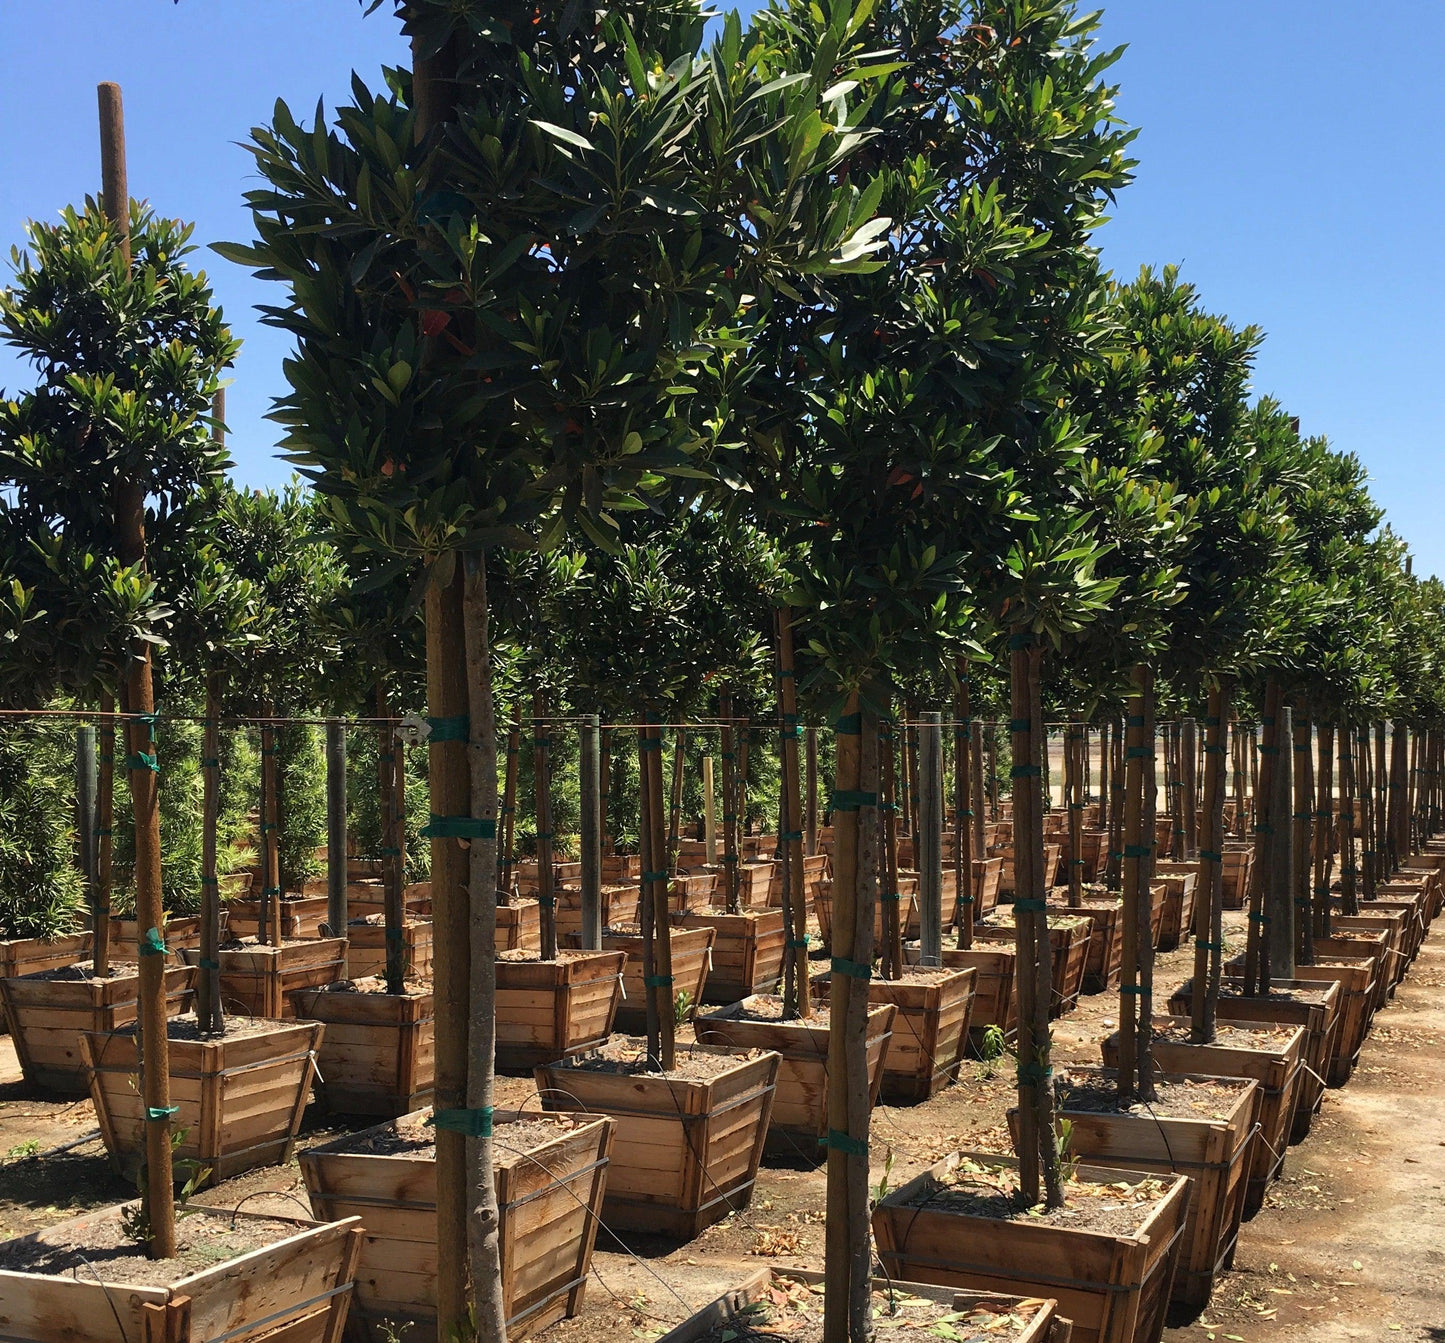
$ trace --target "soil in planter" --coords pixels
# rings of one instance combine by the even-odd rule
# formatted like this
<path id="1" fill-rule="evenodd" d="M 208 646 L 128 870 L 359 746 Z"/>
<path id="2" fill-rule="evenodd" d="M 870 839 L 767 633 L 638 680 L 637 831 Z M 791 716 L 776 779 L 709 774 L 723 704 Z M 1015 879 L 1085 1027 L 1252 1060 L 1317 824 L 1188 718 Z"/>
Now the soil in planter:
<path id="1" fill-rule="evenodd" d="M 559 949 L 555 957 L 544 960 L 538 951 L 523 948 L 497 952 L 497 961 L 515 963 L 552 964 L 563 964 L 600 954 L 592 951 L 570 950 Z"/>
<path id="2" fill-rule="evenodd" d="M 1284 1026 L 1271 1023 L 1260 1023 L 1258 1028 L 1242 1028 L 1223 1021 L 1216 1021 L 1215 1038 L 1203 1047 L 1217 1046 L 1247 1050 L 1258 1050 L 1268 1048 L 1270 1039 L 1287 1037 L 1297 1030 L 1298 1026 Z M 1172 1044 L 1189 1044 L 1193 1042 L 1191 1027 L 1180 1022 L 1154 1028 L 1153 1039 Z"/>
<path id="3" fill-rule="evenodd" d="M 1222 1080 L 1155 1079 L 1157 1099 L 1148 1103 L 1136 1100 L 1122 1103 L 1114 1079 L 1090 1076 L 1078 1077 L 1065 1073 L 1054 1081 L 1059 1106 L 1066 1109 L 1094 1113 L 1130 1114 L 1185 1118 L 1227 1119 L 1239 1098 L 1241 1087 Z"/>
<path id="4" fill-rule="evenodd" d="M 764 1051 L 754 1050 L 730 1052 L 724 1055 L 690 1051 L 680 1041 L 674 1069 L 664 1073 L 650 1067 L 647 1060 L 645 1039 L 631 1037 L 616 1037 L 598 1049 L 578 1057 L 561 1061 L 554 1066 L 625 1076 L 647 1076 L 670 1080 L 705 1082 L 710 1081 L 734 1069 L 740 1064 L 760 1057 Z"/>
<path id="5" fill-rule="evenodd" d="M 388 992 L 385 979 L 380 976 L 368 976 L 363 978 L 339 980 L 327 985 L 320 986 L 319 991 L 325 993 L 346 993 L 379 996 L 386 996 Z M 425 980 L 408 976 L 403 981 L 403 995 L 430 991 L 430 982 Z"/>
<path id="6" fill-rule="evenodd" d="M 297 1223 L 260 1217 L 231 1218 L 227 1216 L 179 1214 L 177 1229 L 177 1256 L 169 1260 L 149 1260 L 144 1247 L 125 1233 L 118 1210 L 110 1215 L 87 1218 L 83 1226 L 68 1231 L 58 1228 L 42 1234 L 43 1239 L 10 1241 L 0 1244 L 0 1270 L 90 1279 L 112 1284 L 165 1287 L 182 1279 L 298 1233 Z"/>
<path id="7" fill-rule="evenodd" d="M 759 995 L 746 1001 L 734 1015 L 734 1019 L 761 1022 L 780 1022 L 785 1020 L 783 1000 L 779 997 Z M 805 1020 L 800 1017 L 789 1018 L 790 1023 L 826 1029 L 830 1019 L 830 1006 L 814 1000 L 811 1016 Z"/>
<path id="8" fill-rule="evenodd" d="M 195 1017 L 168 1017 L 168 1038 L 173 1041 L 197 1041 L 211 1043 L 222 1039 L 235 1040 L 265 1035 L 272 1032 L 277 1024 L 273 1021 L 236 1016 L 226 1016 L 224 1020 L 224 1030 L 220 1032 L 202 1031 Z M 114 1035 L 135 1035 L 138 1025 L 133 1022 L 114 1030 Z"/>
<path id="9" fill-rule="evenodd" d="M 358 1137 L 346 1147 L 348 1152 L 382 1156 L 404 1156 L 427 1160 L 435 1159 L 435 1130 L 425 1123 L 430 1114 L 411 1116 Z M 495 1130 L 495 1137 L 499 1145 L 517 1152 L 530 1151 L 569 1133 L 576 1127 L 575 1122 L 539 1115 L 516 1120 L 499 1122 Z"/>
<path id="10" fill-rule="evenodd" d="M 895 985 L 926 985 L 946 976 L 956 975 L 959 970 L 949 967 L 932 967 L 908 966 L 899 978 L 894 979 L 878 976 L 871 982 L 876 984 Z"/>
<path id="11" fill-rule="evenodd" d="M 1047 1303 L 1042 1299 L 1016 1300 L 1008 1310 L 981 1301 L 957 1312 L 948 1302 L 931 1300 L 896 1289 L 873 1292 L 873 1317 L 879 1331 L 924 1330 L 951 1343 L 1006 1343 L 1024 1332 Z M 699 1343 L 822 1343 L 823 1334 L 824 1286 L 781 1280 L 764 1289 L 762 1296 L 698 1339 Z"/>
<path id="12" fill-rule="evenodd" d="M 270 950 L 299 945 L 315 945 L 318 939 L 301 937 L 285 937 L 263 944 L 254 934 L 243 937 L 229 937 L 219 943 L 219 950 L 226 951 Z"/>
<path id="13" fill-rule="evenodd" d="M 101 984 L 133 977 L 138 974 L 138 965 L 131 963 L 118 963 L 111 962 L 109 975 L 98 978 L 94 975 L 92 965 L 80 964 L 32 973 L 24 976 L 24 980 L 36 982 L 42 981 L 93 982 Z"/>
<path id="14" fill-rule="evenodd" d="M 945 1182 L 918 1190 L 909 1206 L 940 1210 L 966 1216 L 1073 1228 L 1102 1234 L 1128 1236 L 1141 1229 L 1173 1182 L 1151 1178 L 1135 1183 L 1122 1180 L 1105 1184 L 1066 1179 L 1063 1186 L 1064 1207 L 1047 1211 L 1042 1204 L 1029 1207 L 1022 1204 L 1015 1170 L 1008 1166 L 993 1166 L 965 1157 Z"/>

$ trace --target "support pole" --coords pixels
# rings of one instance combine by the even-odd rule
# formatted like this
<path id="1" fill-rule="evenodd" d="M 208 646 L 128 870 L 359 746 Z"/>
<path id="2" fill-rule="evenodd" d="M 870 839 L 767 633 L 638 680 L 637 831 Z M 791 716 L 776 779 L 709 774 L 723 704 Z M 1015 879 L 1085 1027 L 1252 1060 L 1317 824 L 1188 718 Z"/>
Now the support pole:
<path id="1" fill-rule="evenodd" d="M 919 733 L 918 808 L 918 831 L 915 837 L 919 873 L 920 901 L 920 963 L 925 966 L 942 966 L 942 839 L 943 756 L 940 712 L 922 712 Z"/>
<path id="2" fill-rule="evenodd" d="M 715 792 L 714 759 L 710 755 L 704 757 L 702 763 L 705 861 L 710 868 L 717 865 L 717 820 Z"/>
<path id="3" fill-rule="evenodd" d="M 1272 832 L 1268 851 L 1270 867 L 1265 912 L 1268 919 L 1262 944 L 1265 955 L 1260 971 L 1259 986 L 1261 994 L 1268 994 L 1270 980 L 1274 978 L 1293 978 L 1296 969 L 1294 883 L 1294 845 L 1292 831 L 1294 783 L 1293 716 L 1291 708 L 1280 705 L 1276 737 L 1280 750 L 1276 759 L 1272 803 L 1270 809 Z"/>
<path id="4" fill-rule="evenodd" d="M 584 716 L 580 729 L 580 836 L 582 949 L 599 951 L 602 945 L 601 890 L 600 726 L 598 714 Z M 710 778 L 710 760 L 704 768 L 705 778 Z"/>
<path id="5" fill-rule="evenodd" d="M 345 937 L 348 922 L 347 903 L 347 753 L 345 725 L 334 718 L 326 723 L 327 872 L 328 913 L 327 924 L 332 936 Z"/>
<path id="6" fill-rule="evenodd" d="M 87 901 L 91 914 L 93 929 L 98 919 L 97 884 L 96 820 L 97 786 L 96 732 L 94 726 L 84 725 L 76 729 L 75 763 L 77 842 L 79 865 L 87 887 Z"/>

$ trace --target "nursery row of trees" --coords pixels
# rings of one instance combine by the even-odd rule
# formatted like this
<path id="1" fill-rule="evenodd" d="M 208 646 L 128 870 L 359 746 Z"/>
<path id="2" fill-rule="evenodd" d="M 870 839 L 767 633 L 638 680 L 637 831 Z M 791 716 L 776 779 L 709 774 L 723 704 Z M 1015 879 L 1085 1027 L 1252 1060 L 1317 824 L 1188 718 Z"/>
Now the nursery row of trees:
<path id="1" fill-rule="evenodd" d="M 548 768 L 546 724 L 584 713 L 636 728 L 637 829 L 656 952 L 668 964 L 662 726 L 706 719 L 720 727 L 725 827 L 737 823 L 739 727 L 770 721 L 780 739 L 748 754 L 778 761 L 779 839 L 801 874 L 799 727 L 826 726 L 833 860 L 827 1338 L 868 1334 L 868 1112 L 863 1051 L 890 724 L 930 706 L 955 718 L 965 779 L 972 719 L 1006 717 L 1015 840 L 1022 1188 L 1028 1202 L 1062 1197 L 1048 1073 L 1049 952 L 1042 854 L 1045 720 L 1107 723 L 1126 733 L 1125 918 L 1147 922 L 1156 721 L 1202 717 L 1211 753 L 1234 715 L 1262 718 L 1266 752 L 1285 701 L 1300 724 L 1437 726 L 1445 589 L 1417 577 L 1368 494 L 1362 468 L 1249 387 L 1261 333 L 1215 314 L 1171 268 L 1120 281 L 1103 271 L 1091 237 L 1133 168 L 1094 23 L 1056 0 L 782 0 L 710 33 L 694 0 L 592 8 L 409 0 L 396 5 L 414 62 L 307 127 L 282 106 L 254 135 L 256 242 L 216 249 L 279 284 L 268 318 L 296 340 L 276 418 L 311 501 L 229 490 L 215 397 L 236 348 L 203 280 L 184 265 L 188 231 L 136 205 L 124 231 L 110 201 L 35 227 L 0 312 L 5 336 L 36 364 L 39 386 L 0 411 L 3 674 L 9 702 L 35 706 L 62 692 L 165 731 L 123 684 L 153 649 L 160 692 L 216 721 L 352 708 L 385 719 L 425 686 L 436 963 L 440 1322 L 502 1338 L 490 1140 L 495 881 L 515 778 L 499 757 L 533 723 L 532 767 Z M 1148 1087 L 1148 963 L 1131 966 L 1121 1085 Z M 1219 776 L 1205 782 L 1204 886 L 1219 900 Z M 140 490 L 146 552 L 120 523 Z M 671 1013 L 662 1010 L 653 1046 L 668 1065 Z M 795 898 L 794 972 L 807 950 Z"/>

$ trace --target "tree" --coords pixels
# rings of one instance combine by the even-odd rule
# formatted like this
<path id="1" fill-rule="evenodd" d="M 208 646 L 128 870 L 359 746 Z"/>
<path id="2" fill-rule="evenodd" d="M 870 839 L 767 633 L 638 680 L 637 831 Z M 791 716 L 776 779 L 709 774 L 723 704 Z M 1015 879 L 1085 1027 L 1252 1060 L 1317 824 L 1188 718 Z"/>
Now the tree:
<path id="1" fill-rule="evenodd" d="M 15 280 L 0 300 L 0 332 L 38 372 L 37 388 L 0 407 L 0 474 L 16 521 L 32 541 L 77 560 L 79 572 L 107 576 L 102 592 L 123 594 L 127 609 L 141 611 L 153 600 L 146 554 L 165 551 L 185 533 L 199 490 L 220 472 L 223 456 L 213 438 L 210 409 L 223 370 L 238 350 L 211 298 L 204 274 L 186 269 L 191 229 L 130 201 L 124 187 L 124 163 L 112 152 L 105 158 L 106 206 L 88 201 L 83 213 L 67 208 L 57 225 L 31 224 L 27 251 L 14 254 Z M 143 1095 L 148 1108 L 146 1209 L 156 1258 L 174 1255 L 175 1235 L 170 1153 L 168 1056 L 163 977 L 159 927 L 163 924 L 157 779 L 161 751 L 151 684 L 151 648 L 161 641 L 161 608 L 124 643 L 103 654 L 109 681 L 120 686 L 127 735 L 126 763 L 136 830 L 136 915 L 141 934 L 140 1019 L 144 1054 Z M 104 143 L 119 141 L 119 89 L 101 86 Z M 73 595 L 69 615 L 98 592 L 89 584 Z"/>

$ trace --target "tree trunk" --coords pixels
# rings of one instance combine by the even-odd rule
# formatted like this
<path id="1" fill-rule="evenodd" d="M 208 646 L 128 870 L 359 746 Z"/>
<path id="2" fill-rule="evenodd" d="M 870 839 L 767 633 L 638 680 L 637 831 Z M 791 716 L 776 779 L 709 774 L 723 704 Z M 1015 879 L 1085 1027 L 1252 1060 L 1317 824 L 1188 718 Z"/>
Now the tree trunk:
<path id="1" fill-rule="evenodd" d="M 599 730 L 599 804 L 599 828 L 603 854 L 613 854 L 615 847 L 608 828 L 609 806 L 612 788 L 612 755 L 611 750 L 612 728 L 603 724 Z"/>
<path id="2" fill-rule="evenodd" d="M 785 1016 L 795 1012 L 806 1020 L 812 1017 L 808 967 L 807 901 L 805 892 L 799 768 L 800 721 L 798 712 L 792 612 L 785 606 L 776 613 L 779 672 L 781 766 L 779 844 L 784 863 L 784 898 L 787 928 L 785 947 Z"/>
<path id="3" fill-rule="evenodd" d="M 220 907 L 217 865 L 217 838 L 220 784 L 220 735 L 219 724 L 221 679 L 218 673 L 209 672 L 205 681 L 205 715 L 202 746 L 202 839 L 199 967 L 196 979 L 196 1012 L 198 1028 L 203 1033 L 221 1033 L 224 1029 L 219 973 Z"/>
<path id="4" fill-rule="evenodd" d="M 1184 859 L 1192 861 L 1197 857 L 1199 845 L 1198 825 L 1199 819 L 1199 797 L 1197 725 L 1193 718 L 1185 719 L 1181 726 L 1181 784 L 1184 800 Z"/>
<path id="5" fill-rule="evenodd" d="M 818 752 L 817 729 L 811 726 L 805 729 L 806 754 L 805 835 L 805 855 L 815 856 L 819 853 L 818 838 L 819 814 L 818 799 Z"/>
<path id="6" fill-rule="evenodd" d="M 536 852 L 541 945 L 540 956 L 543 961 L 555 960 L 557 955 L 553 815 L 551 780 L 551 730 L 548 703 L 544 693 L 539 690 L 533 696 L 533 735 L 534 805 L 536 820 Z"/>
<path id="7" fill-rule="evenodd" d="M 649 1012 L 649 1055 L 664 1073 L 675 1068 L 675 1022 L 669 912 L 669 875 L 657 862 L 666 858 L 663 774 L 661 760 L 662 743 L 661 726 L 646 723 L 639 731 L 639 770 L 647 775 L 639 830 L 647 835 L 642 882 L 642 903 L 651 920 L 651 936 L 645 940 L 652 946 L 653 973 L 646 977 L 646 988 L 651 1008 Z M 656 1039 L 651 1038 L 654 1010 L 656 1017 Z"/>
<path id="8" fill-rule="evenodd" d="M 677 872 L 685 766 L 686 727 L 677 727 L 674 732 L 674 744 L 667 829 L 666 870 L 671 874 Z"/>
<path id="9" fill-rule="evenodd" d="M 261 847 L 262 887 L 258 933 L 261 944 L 280 945 L 285 938 L 279 922 L 281 889 L 278 836 L 279 806 L 274 719 L 275 707 L 271 700 L 263 702 L 264 721 L 261 730 Z"/>
<path id="10" fill-rule="evenodd" d="M 1115 719 L 1113 738 L 1113 761 L 1110 773 L 1111 794 L 1106 875 L 1106 882 L 1111 890 L 1122 890 L 1124 881 L 1123 861 L 1129 797 L 1129 777 L 1127 761 L 1128 734 L 1124 718 Z M 1127 918 L 1124 946 L 1128 946 Z"/>
<path id="11" fill-rule="evenodd" d="M 579 771 L 581 898 L 582 949 L 601 950 L 602 923 L 601 914 L 601 853 L 599 739 L 600 733 L 598 715 L 585 716 L 580 729 Z"/>
<path id="12" fill-rule="evenodd" d="M 500 830 L 497 884 L 498 900 L 504 905 L 511 905 L 515 864 L 515 828 L 519 775 L 521 724 L 521 704 L 514 709 L 513 720 L 508 730 L 503 797 L 500 813 Z"/>
<path id="13" fill-rule="evenodd" d="M 975 748 L 973 738 L 974 731 L 967 659 L 960 655 L 956 664 L 958 685 L 956 715 L 954 788 L 955 796 L 955 839 L 954 862 L 957 899 L 956 910 L 957 944 L 961 949 L 971 949 L 973 940 L 974 904 L 974 815 L 971 783 L 975 760 L 980 754 Z"/>
<path id="14" fill-rule="evenodd" d="M 99 753 L 98 760 L 96 875 L 93 922 L 93 972 L 96 979 L 109 976 L 109 942 L 113 877 L 114 764 L 116 735 L 115 698 L 109 691 L 103 691 L 100 697 Z"/>
<path id="15" fill-rule="evenodd" d="M 1324 938 L 1330 936 L 1330 892 L 1334 834 L 1333 767 L 1335 730 L 1332 724 L 1320 723 L 1317 732 L 1318 769 L 1316 779 L 1315 818 L 1313 853 L 1314 896 L 1311 925 L 1313 936 Z"/>
<path id="16" fill-rule="evenodd" d="M 1083 826 L 1085 805 L 1083 789 L 1083 746 L 1081 738 L 1086 730 L 1076 714 L 1066 729 L 1064 760 L 1064 797 L 1069 828 L 1068 902 L 1071 908 L 1082 908 L 1083 866 Z"/>
<path id="17" fill-rule="evenodd" d="M 880 974 L 886 980 L 896 980 L 901 977 L 901 943 L 898 844 L 899 800 L 899 773 L 896 751 L 900 736 L 897 723 L 886 721 L 880 723 L 878 748 L 880 782 L 879 803 L 882 819 L 881 887 L 879 893 L 883 942 L 880 948 Z"/>
<path id="18" fill-rule="evenodd" d="M 1276 736 L 1279 747 L 1270 802 L 1270 842 L 1267 849 L 1270 864 L 1265 903 L 1266 922 L 1260 939 L 1261 963 L 1259 971 L 1259 992 L 1268 994 L 1272 978 L 1293 978 L 1295 965 L 1294 901 L 1295 891 L 1293 864 L 1295 847 L 1293 834 L 1294 786 L 1293 711 L 1281 703 Z"/>
<path id="19" fill-rule="evenodd" d="M 1312 726 L 1308 713 L 1302 710 L 1294 718 L 1294 795 L 1292 841 L 1292 879 L 1294 903 L 1294 960 L 1297 965 L 1310 965 L 1314 963 L 1311 859 L 1313 843 L 1314 781 L 1313 777 Z"/>
<path id="20" fill-rule="evenodd" d="M 385 929 L 385 980 L 387 994 L 399 995 L 404 992 L 406 967 L 403 826 L 398 815 L 397 797 L 399 780 L 403 777 L 402 748 L 391 728 L 391 710 L 384 680 L 378 679 L 375 689 L 375 711 L 378 721 L 378 795 L 381 824 L 383 891 L 383 914 Z M 344 927 L 336 935 L 345 936 Z"/>
<path id="21" fill-rule="evenodd" d="M 1144 805 L 1146 764 L 1152 763 L 1152 750 L 1146 745 L 1144 699 L 1147 669 L 1135 666 L 1132 674 L 1133 690 L 1128 700 L 1125 741 L 1123 841 L 1122 846 L 1123 914 L 1123 937 L 1120 994 L 1120 1056 L 1118 1085 L 1121 1096 L 1142 1095 L 1148 1080 L 1141 1071 L 1139 1008 L 1142 997 L 1141 972 L 1146 946 L 1152 946 L 1152 924 L 1145 859 L 1149 851 L 1145 838 L 1146 819 Z"/>
<path id="22" fill-rule="evenodd" d="M 721 741 L 723 805 L 723 878 L 726 909 L 731 913 L 740 913 L 738 833 L 737 736 L 732 719 L 732 701 L 730 692 L 722 691 L 719 697 L 719 712 L 722 725 L 720 734 Z"/>
<path id="23" fill-rule="evenodd" d="M 1271 868 L 1271 845 L 1276 817 L 1273 809 L 1275 768 L 1280 754 L 1278 720 L 1281 708 L 1281 696 L 1279 684 L 1271 677 L 1266 686 L 1263 731 L 1254 797 L 1255 829 L 1254 860 L 1249 889 L 1245 990 L 1250 996 L 1267 991 L 1267 959 L 1264 933 L 1267 928 L 1266 894 Z"/>
<path id="24" fill-rule="evenodd" d="M 1223 944 L 1222 919 L 1223 906 L 1222 875 L 1224 829 L 1223 816 L 1228 755 L 1226 741 L 1231 681 L 1220 677 L 1210 686 L 1207 716 L 1205 720 L 1204 831 L 1200 854 L 1200 881 L 1196 894 L 1195 917 L 1196 944 L 1191 1009 L 1191 1041 L 1196 1044 L 1213 1044 L 1216 1031 L 1216 1011 L 1220 984 Z"/>
<path id="25" fill-rule="evenodd" d="M 469 1010 L 462 1026 L 465 1031 L 467 1134 L 463 1139 L 466 1176 L 464 1202 L 470 1204 L 466 1244 L 476 1336 L 487 1343 L 505 1343 L 506 1317 L 501 1268 L 500 1219 L 494 1179 L 493 1136 L 496 975 L 497 769 L 497 728 L 491 678 L 488 601 L 484 555 L 478 554 L 467 559 L 461 606 L 464 642 L 465 702 L 467 721 L 465 753 L 449 748 L 446 763 L 449 787 L 465 785 L 471 836 L 464 851 L 454 840 L 447 843 L 463 858 L 467 887 L 458 903 L 466 918 L 466 945 L 463 953 Z M 449 863 L 462 874 L 462 862 Z"/>

